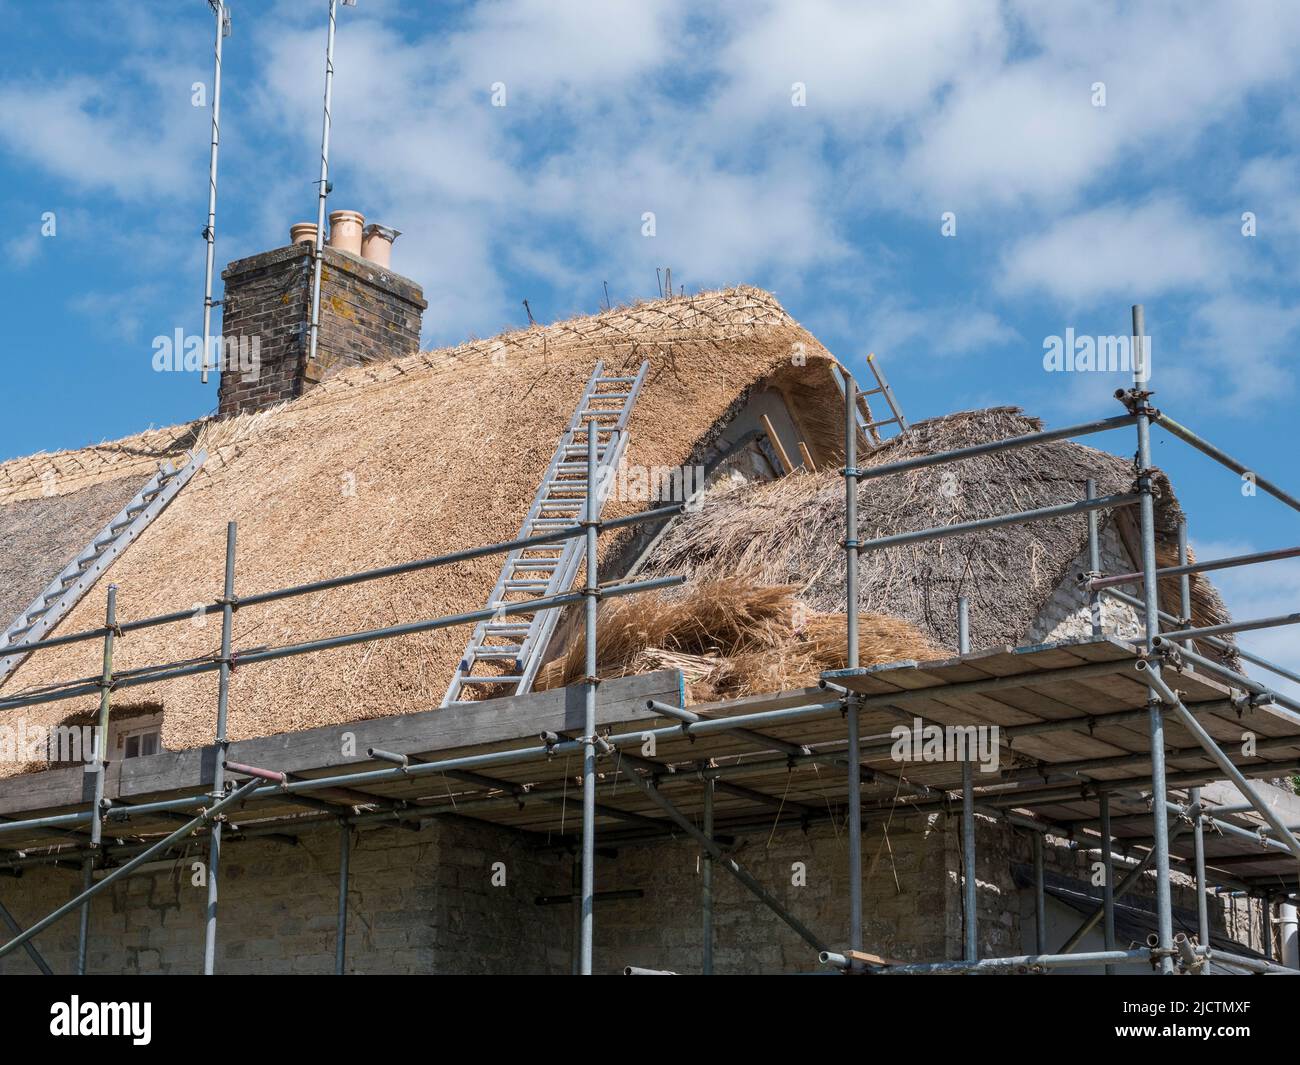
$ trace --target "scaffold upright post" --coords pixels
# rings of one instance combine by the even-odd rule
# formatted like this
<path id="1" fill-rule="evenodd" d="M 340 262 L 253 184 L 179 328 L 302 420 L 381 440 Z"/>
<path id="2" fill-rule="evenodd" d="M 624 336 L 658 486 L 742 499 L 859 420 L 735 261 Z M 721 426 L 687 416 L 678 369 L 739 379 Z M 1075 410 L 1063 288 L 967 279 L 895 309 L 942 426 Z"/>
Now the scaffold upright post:
<path id="1" fill-rule="evenodd" d="M 340 858 L 339 889 L 336 946 L 335 975 L 345 975 L 346 959 L 347 912 L 350 869 L 351 827 L 347 819 L 340 819 Z"/>
<path id="2" fill-rule="evenodd" d="M 92 810 L 90 825 L 90 850 L 83 862 L 83 893 L 92 886 L 94 868 L 102 841 L 102 810 L 105 794 L 106 758 L 112 687 L 114 644 L 116 629 L 116 607 L 117 585 L 110 585 L 107 594 L 99 710 L 94 736 L 92 772 L 94 776 Z M 77 975 L 85 975 L 87 963 L 90 905 L 88 901 L 80 909 L 77 963 Z"/>
<path id="3" fill-rule="evenodd" d="M 221 646 L 218 677 L 218 701 L 215 743 L 217 748 L 212 793 L 215 799 L 222 798 L 225 786 L 225 764 L 229 747 L 227 731 L 235 587 L 235 557 L 237 534 L 236 522 L 231 521 L 227 526 L 222 608 Z M 205 975 L 213 975 L 215 964 L 217 912 L 219 891 L 218 887 L 221 851 L 222 819 L 216 819 L 211 827 L 207 879 L 208 888 L 203 971 Z"/>
<path id="4" fill-rule="evenodd" d="M 1149 402 L 1151 369 L 1145 341 L 1144 308 L 1139 304 L 1132 307 L 1132 338 L 1133 386 L 1129 393 L 1130 408 L 1137 417 L 1137 477 L 1139 494 L 1144 614 L 1144 645 L 1150 656 L 1159 632 L 1158 568 L 1156 559 L 1154 491 L 1150 441 L 1151 407 Z M 1164 804 L 1167 799 L 1163 702 L 1153 690 L 1148 699 L 1150 751 L 1151 755 L 1153 843 L 1159 960 L 1158 969 L 1164 976 L 1173 974 L 1173 941 L 1168 828 Z M 1159 678 L 1159 663 L 1152 657 L 1151 662 L 1154 678 Z"/>
<path id="5" fill-rule="evenodd" d="M 1099 520 L 1098 511 L 1089 511 L 1087 517 L 1089 564 L 1089 577 L 1095 579 L 1101 577 L 1101 558 Z M 1100 591 L 1089 587 L 1089 610 L 1092 636 L 1099 637 L 1103 634 L 1101 599 Z M 1090 500 L 1097 498 L 1097 486 L 1095 478 L 1088 478 L 1086 482 L 1086 498 Z M 1113 967 L 1107 966 L 1107 972 L 1113 971 Z"/>
<path id="6" fill-rule="evenodd" d="M 964 956 L 967 961 L 978 960 L 976 846 L 974 812 L 974 762 L 971 756 L 972 752 L 967 751 L 961 767 L 962 775 L 962 854 L 963 868 Z M 960 654 L 967 654 L 970 650 L 969 619 L 969 603 L 966 596 L 958 598 L 958 649 Z"/>
<path id="7" fill-rule="evenodd" d="M 854 377 L 844 370 L 845 413 L 845 546 L 846 636 L 846 668 L 855 669 L 859 664 L 859 642 L 858 631 L 859 609 L 858 517 L 857 422 L 858 390 Z M 851 950 L 860 952 L 863 948 L 862 905 L 861 770 L 859 713 L 856 697 L 850 691 L 845 698 L 847 737 L 848 870 L 849 888 L 849 939 Z"/>
<path id="8" fill-rule="evenodd" d="M 1266 892 L 1261 897 L 1261 907 L 1262 919 L 1261 923 L 1262 943 L 1262 951 L 1266 959 L 1270 961 L 1274 960 L 1274 955 L 1272 943 L 1272 928 L 1271 895 Z"/>
<path id="9" fill-rule="evenodd" d="M 598 589 L 597 580 L 598 464 L 598 421 L 591 417 L 587 422 L 587 467 L 586 471 L 584 627 L 585 645 L 582 854 L 581 915 L 579 971 L 581 975 L 591 975 L 593 959 L 593 931 L 596 789 L 596 764 L 597 628 Z M 612 432 L 606 447 L 614 447 Z"/>
<path id="10" fill-rule="evenodd" d="M 714 962 L 713 867 L 713 855 L 706 849 L 701 849 L 702 918 L 702 975 L 712 975 Z M 707 776 L 703 781 L 703 833 L 711 842 L 714 832 L 714 805 L 715 779 Z"/>
<path id="11" fill-rule="evenodd" d="M 1036 953 L 1042 955 L 1047 953 L 1045 879 L 1043 840 L 1041 833 L 1035 832 L 1032 837 L 1032 848 L 1034 879 L 1035 919 L 1035 933 Z"/>
<path id="12" fill-rule="evenodd" d="M 1189 628 L 1193 626 L 1191 587 L 1190 582 L 1190 573 L 1184 572 L 1179 575 L 1180 611 L 1183 622 L 1180 628 Z M 1179 567 L 1189 566 L 1189 548 L 1187 523 L 1185 519 L 1180 519 L 1178 523 L 1178 545 Z M 1181 644 L 1185 650 L 1193 650 L 1192 639 L 1187 639 Z"/>
<path id="13" fill-rule="evenodd" d="M 1108 791 L 1102 791 L 1099 796 L 1099 831 L 1101 836 L 1103 872 L 1103 926 L 1104 950 L 1109 951 L 1115 950 L 1115 918 L 1114 903 L 1115 897 L 1114 874 L 1114 843 L 1111 825 L 1110 804 L 1110 795 Z M 1108 964 L 1104 970 L 1106 975 L 1115 975 L 1116 967 Z"/>
<path id="14" fill-rule="evenodd" d="M 1202 946 L 1209 946 L 1208 887 L 1206 876 L 1206 862 L 1204 828 L 1204 820 L 1200 788 L 1192 788 L 1190 792 L 1190 803 L 1194 834 L 1194 868 L 1196 883 L 1198 923 L 1198 943 Z M 1200 971 L 1205 972 L 1204 966 Z"/>

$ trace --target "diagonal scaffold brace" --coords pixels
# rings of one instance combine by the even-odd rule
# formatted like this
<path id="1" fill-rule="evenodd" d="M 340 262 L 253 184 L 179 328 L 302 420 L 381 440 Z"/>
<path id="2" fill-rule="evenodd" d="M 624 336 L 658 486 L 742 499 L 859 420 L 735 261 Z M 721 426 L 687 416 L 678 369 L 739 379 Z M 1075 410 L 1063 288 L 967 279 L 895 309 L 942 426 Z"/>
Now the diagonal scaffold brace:
<path id="1" fill-rule="evenodd" d="M 779 918 L 820 954 L 827 950 L 823 940 L 789 912 L 754 876 L 727 854 L 711 836 L 702 831 L 665 796 L 654 783 L 653 777 L 642 777 L 636 768 L 646 768 L 651 774 L 664 771 L 666 767 L 658 763 L 627 754 L 600 736 L 595 736 L 596 742 L 604 754 L 617 756 L 626 777 L 633 783 L 680 828 L 706 851 L 717 865 L 725 869 L 762 902 Z"/>
<path id="2" fill-rule="evenodd" d="M 253 779 L 227 794 L 177 830 L 151 846 L 133 859 L 109 873 L 77 896 L 31 926 L 24 932 L 0 946 L 0 957 L 3 957 L 24 944 L 65 916 L 77 910 L 85 903 L 118 880 L 126 876 L 158 854 L 164 852 L 202 827 L 214 821 L 223 811 L 241 801 L 263 782 Z"/>

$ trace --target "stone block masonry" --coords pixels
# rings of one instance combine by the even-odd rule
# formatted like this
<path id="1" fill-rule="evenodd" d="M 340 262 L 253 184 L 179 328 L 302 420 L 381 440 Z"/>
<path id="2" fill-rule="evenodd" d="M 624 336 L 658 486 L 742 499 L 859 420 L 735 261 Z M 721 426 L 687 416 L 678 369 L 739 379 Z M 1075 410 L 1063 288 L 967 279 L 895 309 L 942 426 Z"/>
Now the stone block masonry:
<path id="1" fill-rule="evenodd" d="M 568 974 L 573 964 L 572 854 L 537 847 L 537 841 L 485 823 L 448 817 L 417 832 L 393 827 L 353 834 L 346 971 L 350 974 Z M 339 832 L 332 827 L 299 835 L 297 846 L 268 841 L 230 842 L 225 847 L 218 926 L 216 971 L 223 974 L 329 974 L 334 971 L 339 857 Z M 865 949 L 900 962 L 956 959 L 961 955 L 960 818 L 944 813 L 903 813 L 868 818 L 863 828 Z M 614 974 L 628 965 L 691 974 L 701 971 L 701 856 L 695 844 L 685 841 L 622 847 L 597 859 L 597 891 L 640 890 L 640 897 L 596 902 L 594 970 Z M 203 846 L 195 854 L 116 883 L 92 902 L 88 967 L 91 974 L 190 974 L 201 972 L 206 888 L 192 884 L 192 864 L 207 857 Z M 833 950 L 847 945 L 847 840 L 843 823 L 742 835 L 728 852 Z M 722 868 L 714 868 L 715 968 L 717 974 L 812 972 L 820 969 L 815 951 Z M 1027 834 L 978 817 L 979 943 L 983 957 L 1019 954 L 1033 924 L 1032 891 L 1016 886 L 1012 868 L 1030 856 Z M 24 927 L 28 926 L 80 891 L 80 871 L 39 866 L 0 884 L 0 898 Z M 37 937 L 37 946 L 56 973 L 70 974 L 76 965 L 77 921 L 74 914 Z M 1086 881 L 1088 857 L 1049 837 L 1047 868 Z M 0 976 L 37 971 L 24 951 L 0 958 Z M 1259 929 L 1259 916 L 1244 912 L 1228 914 L 1227 932 Z M 1174 888 L 1179 905 L 1195 905 L 1185 877 Z M 1225 928 L 1223 904 L 1212 901 L 1215 928 Z"/>
<path id="2" fill-rule="evenodd" d="M 479 823 L 445 818 L 417 832 L 397 828 L 368 831 L 352 837 L 347 973 L 570 973 L 573 955 L 573 906 L 565 903 L 538 905 L 538 896 L 567 896 L 572 890 L 572 855 L 542 850 L 515 833 Z M 301 834 L 297 846 L 261 841 L 227 843 L 218 922 L 217 972 L 229 974 L 330 974 L 334 966 L 339 850 L 338 831 L 332 828 Z M 596 903 L 596 972 L 619 973 L 626 964 L 698 973 L 701 953 L 700 860 L 696 846 L 684 841 L 626 848 L 597 864 L 597 890 L 640 889 L 643 897 Z M 870 824 L 864 834 L 866 931 L 872 948 L 907 960 L 944 956 L 954 936 L 949 911 L 956 897 L 945 877 L 947 824 L 940 814 Z M 192 863 L 207 856 L 202 848 L 172 866 L 119 881 L 92 902 L 88 970 L 93 974 L 197 973 L 201 970 L 206 889 L 192 884 Z M 847 938 L 846 838 L 842 827 L 821 826 L 810 830 L 745 835 L 732 853 L 797 916 L 836 947 Z M 715 870 L 715 971 L 721 974 L 813 971 L 819 967 L 814 951 L 721 868 Z M 80 872 L 41 866 L 28 869 L 0 895 L 21 924 L 27 926 L 80 891 Z M 78 923 L 74 914 L 39 936 L 36 944 L 56 973 L 70 973 L 75 965 Z M 35 972 L 31 959 L 20 950 L 0 960 L 0 975 Z"/>
<path id="3" fill-rule="evenodd" d="M 537 896 L 568 891 L 569 867 L 567 856 L 539 854 L 517 835 L 489 826 L 446 818 L 417 832 L 400 828 L 364 831 L 353 836 L 349 876 L 348 973 L 544 973 L 569 971 L 570 907 L 536 905 Z M 224 848 L 215 971 L 225 974 L 330 974 L 334 972 L 338 893 L 339 831 L 332 827 L 299 834 L 297 846 L 268 841 L 229 842 Z M 192 863 L 206 860 L 206 845 L 173 865 L 116 882 L 92 901 L 87 969 L 90 974 L 192 974 L 202 972 L 206 887 L 192 884 Z M 0 897 L 24 927 L 81 891 L 78 871 L 39 866 L 4 884 Z M 75 970 L 78 922 L 75 913 L 40 935 L 35 942 L 56 974 Z M 37 971 L 21 949 L 0 960 L 0 975 Z"/>
<path id="4" fill-rule="evenodd" d="M 226 416 L 254 411 L 297 397 L 344 367 L 397 358 L 418 352 L 423 311 L 428 307 L 419 285 L 365 259 L 326 246 L 322 268 L 320 328 L 315 362 L 308 360 L 312 278 L 312 248 L 307 244 L 295 244 L 230 263 L 222 275 L 225 285 L 222 332 L 227 340 L 242 338 L 257 341 L 261 370 L 252 381 L 235 369 L 222 374 L 219 390 L 219 415 Z"/>

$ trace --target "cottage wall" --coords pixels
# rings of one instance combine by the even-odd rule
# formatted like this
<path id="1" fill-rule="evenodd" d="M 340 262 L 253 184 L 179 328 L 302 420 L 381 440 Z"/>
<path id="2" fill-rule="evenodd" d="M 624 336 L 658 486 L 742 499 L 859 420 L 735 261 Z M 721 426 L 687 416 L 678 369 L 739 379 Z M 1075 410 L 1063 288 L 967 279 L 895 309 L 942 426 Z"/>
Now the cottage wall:
<path id="1" fill-rule="evenodd" d="M 1087 637 L 1092 636 L 1091 617 L 1088 595 L 1078 583 L 1077 576 L 1090 568 L 1087 547 L 1071 561 L 1062 579 L 1031 625 L 1023 643 L 1030 645 Z M 1103 634 L 1126 638 L 1142 633 L 1142 624 L 1136 609 L 1112 597 L 1103 595 L 1101 599 L 1101 620 Z M 1100 538 L 1102 573 L 1109 574 L 1132 572 L 1139 568 L 1132 559 L 1112 524 L 1108 524 L 1102 531 Z"/>
<path id="2" fill-rule="evenodd" d="M 443 820 L 416 832 L 400 829 L 372 830 L 353 836 L 348 902 L 347 973 L 569 973 L 573 958 L 572 855 L 538 849 L 506 830 L 469 821 Z M 303 834 L 297 846 L 263 841 L 230 842 L 224 850 L 216 970 L 228 974 L 328 974 L 334 971 L 340 837 L 333 829 Z M 962 951 L 960 819 L 940 812 L 866 819 L 864 826 L 864 931 L 867 950 L 904 962 L 956 959 Z M 633 847 L 597 859 L 597 891 L 638 890 L 640 896 L 596 903 L 595 970 L 609 973 L 629 965 L 687 973 L 699 972 L 702 940 L 700 855 L 693 843 L 679 842 Z M 192 883 L 192 865 L 207 853 L 200 847 L 192 857 L 116 883 L 92 902 L 89 973 L 195 973 L 202 969 L 206 888 Z M 731 853 L 795 915 L 836 949 L 847 945 L 847 842 L 842 824 L 756 833 L 740 838 Z M 814 951 L 722 868 L 714 868 L 715 973 L 805 972 L 819 969 Z M 1005 825 L 978 817 L 979 941 L 983 956 L 1017 955 L 1033 932 L 1033 893 L 1016 885 L 1012 866 L 1031 860 L 1029 836 Z M 34 867 L 17 880 L 0 882 L 0 898 L 24 928 L 77 893 L 82 879 L 78 870 Z M 56 973 L 72 972 L 76 962 L 77 922 L 73 915 L 37 937 L 36 944 Z M 1225 923 L 1221 904 L 1211 902 L 1214 925 L 1258 947 L 1260 923 L 1258 904 L 1236 899 Z M 1056 840 L 1047 847 L 1047 868 L 1082 879 L 1089 875 L 1088 858 Z M 0 975 L 35 972 L 31 960 L 20 950 L 0 960 Z M 1175 904 L 1194 906 L 1186 878 L 1175 883 Z"/>

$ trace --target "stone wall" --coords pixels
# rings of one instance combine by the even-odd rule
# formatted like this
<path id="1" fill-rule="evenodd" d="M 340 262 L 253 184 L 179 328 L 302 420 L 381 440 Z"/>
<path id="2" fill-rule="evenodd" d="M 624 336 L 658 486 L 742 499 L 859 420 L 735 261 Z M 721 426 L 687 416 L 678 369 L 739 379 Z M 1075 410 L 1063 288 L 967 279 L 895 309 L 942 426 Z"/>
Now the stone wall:
<path id="1" fill-rule="evenodd" d="M 569 891 L 568 859 L 536 852 L 511 833 L 491 827 L 445 820 L 418 832 L 395 828 L 354 834 L 350 862 L 347 973 L 412 973 L 561 972 L 568 970 L 571 919 L 568 907 L 536 905 L 536 896 Z M 259 841 L 231 842 L 224 848 L 218 924 L 216 972 L 246 974 L 328 974 L 334 971 L 338 900 L 339 832 L 333 829 L 300 834 L 298 846 Z M 202 971 L 206 887 L 192 885 L 191 863 L 207 857 L 206 848 L 176 864 L 175 869 L 130 877 L 115 883 L 92 902 L 88 966 L 89 973 L 194 973 Z M 0 882 L 0 897 L 24 928 L 76 894 L 82 885 L 79 871 L 36 867 L 17 880 Z M 36 938 L 37 945 L 56 974 L 75 970 L 78 919 L 73 914 Z M 36 971 L 22 950 L 0 959 L 0 975 Z M 494 864 L 504 863 L 505 884 L 493 884 Z"/>
<path id="2" fill-rule="evenodd" d="M 1026 634 L 1023 643 L 1030 645 L 1091 636 L 1091 617 L 1087 593 L 1079 586 L 1076 577 L 1089 568 L 1087 547 L 1072 560 L 1064 575 Z M 1104 594 L 1101 598 L 1102 629 L 1105 634 L 1124 638 L 1140 634 L 1142 630 L 1137 611 L 1132 607 Z M 1134 564 L 1113 526 L 1109 524 L 1102 531 L 1100 538 L 1102 573 L 1109 574 L 1132 572 L 1139 567 Z"/>
<path id="3" fill-rule="evenodd" d="M 347 973 L 570 973 L 573 961 L 572 857 L 491 826 L 449 818 L 416 831 L 393 828 L 353 834 L 349 889 Z M 262 841 L 230 842 L 225 850 L 218 928 L 217 972 L 232 974 L 328 974 L 334 971 L 339 857 L 339 832 L 333 828 L 301 834 L 297 846 Z M 901 808 L 893 818 L 868 818 L 863 826 L 865 949 L 902 962 L 954 959 L 961 955 L 960 818 L 940 813 L 905 815 Z M 685 841 L 624 848 L 597 861 L 597 891 L 639 890 L 641 896 L 596 903 L 594 970 L 611 974 L 628 965 L 690 974 L 700 972 L 702 935 L 700 853 Z M 191 884 L 191 864 L 206 857 L 205 847 L 171 867 L 117 882 L 91 904 L 90 973 L 193 973 L 201 971 L 206 888 Z M 837 950 L 848 945 L 847 840 L 843 824 L 745 834 L 730 853 L 796 917 Z M 714 867 L 715 972 L 719 974 L 808 972 L 819 969 L 815 951 L 721 867 Z M 979 939 L 982 956 L 1014 956 L 1033 935 L 1033 891 L 1015 885 L 1013 865 L 1032 861 L 1028 834 L 977 816 Z M 0 880 L 0 897 L 24 928 L 74 895 L 81 885 L 79 870 L 35 867 L 16 880 Z M 37 945 L 56 972 L 70 973 L 76 963 L 77 921 L 73 914 L 37 938 Z M 1259 946 L 1259 906 L 1240 900 L 1227 921 L 1221 902 L 1211 900 L 1214 926 Z M 1086 881 L 1089 859 L 1055 840 L 1045 850 L 1046 869 Z M 0 975 L 36 971 L 20 950 L 0 960 Z M 1195 907 L 1188 880 L 1176 876 L 1175 905 Z"/>
<path id="4" fill-rule="evenodd" d="M 441 821 L 418 832 L 392 828 L 355 834 L 350 861 L 348 973 L 569 973 L 573 958 L 573 906 L 568 903 L 538 905 L 538 896 L 565 896 L 572 891 L 572 858 L 568 853 L 538 850 L 507 831 L 467 822 Z M 225 849 L 218 929 L 218 973 L 333 973 L 339 858 L 339 835 L 333 828 L 301 835 L 297 846 L 257 841 L 230 842 Z M 698 973 L 702 939 L 700 858 L 695 845 L 685 842 L 628 848 L 597 861 L 597 890 L 640 889 L 642 897 L 596 904 L 596 971 L 619 972 L 626 964 Z M 952 856 L 944 816 L 935 814 L 868 823 L 864 832 L 864 926 L 871 949 L 908 960 L 944 956 L 961 932 L 952 915 L 955 896 L 944 866 Z M 191 885 L 191 863 L 206 856 L 204 849 L 167 869 L 118 881 L 91 903 L 90 973 L 191 973 L 201 971 L 206 887 Z M 746 835 L 731 853 L 800 919 L 838 949 L 847 942 L 847 842 L 842 826 Z M 715 868 L 715 972 L 732 973 L 811 971 L 818 968 L 815 951 L 722 869 Z M 75 894 L 82 883 L 79 871 L 34 867 L 17 880 L 0 882 L 0 897 L 24 928 Z M 78 925 L 74 914 L 37 938 L 37 944 L 56 973 L 73 971 Z M 20 950 L 0 960 L 0 975 L 36 971 Z M 497 863 L 504 863 L 505 884 L 494 885 Z"/>

